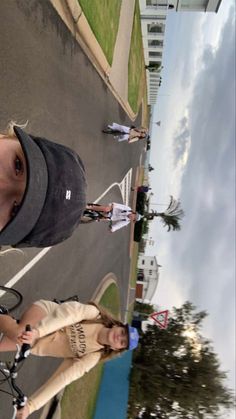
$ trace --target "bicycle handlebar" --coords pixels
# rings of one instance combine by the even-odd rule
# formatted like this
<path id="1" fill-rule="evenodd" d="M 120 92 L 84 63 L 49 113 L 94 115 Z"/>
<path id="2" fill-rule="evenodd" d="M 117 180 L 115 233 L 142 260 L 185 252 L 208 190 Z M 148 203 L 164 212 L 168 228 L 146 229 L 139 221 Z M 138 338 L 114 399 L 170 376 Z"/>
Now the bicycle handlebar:
<path id="1" fill-rule="evenodd" d="M 30 353 L 30 348 L 32 347 L 28 344 L 24 343 L 21 348 L 21 352 L 20 354 L 23 358 L 24 359 L 28 357 Z M 27 323 L 25 330 L 26 331 L 31 331 L 32 329 L 30 325 L 28 324 Z"/>
<path id="2" fill-rule="evenodd" d="M 15 380 L 17 376 L 17 368 L 18 364 L 24 360 L 29 356 L 30 352 L 30 345 L 28 344 L 24 344 L 20 347 L 21 346 L 17 345 L 17 352 L 12 366 L 10 369 L 10 373 L 11 385 L 14 390 L 17 393 L 17 397 L 14 398 L 13 403 L 14 410 L 13 419 L 16 417 L 17 411 L 25 406 L 27 401 L 27 398 L 18 386 L 16 385 Z M 26 325 L 25 331 L 29 331 L 33 329 L 31 327 L 30 325 Z"/>

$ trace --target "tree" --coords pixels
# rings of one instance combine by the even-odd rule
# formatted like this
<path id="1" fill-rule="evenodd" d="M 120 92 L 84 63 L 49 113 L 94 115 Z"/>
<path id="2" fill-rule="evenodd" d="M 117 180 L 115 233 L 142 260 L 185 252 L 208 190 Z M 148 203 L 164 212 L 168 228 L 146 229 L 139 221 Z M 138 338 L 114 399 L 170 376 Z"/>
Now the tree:
<path id="1" fill-rule="evenodd" d="M 156 217 L 160 217 L 162 222 L 166 227 L 167 225 L 167 231 L 174 230 L 172 231 L 177 230 L 176 231 L 181 229 L 180 222 L 181 218 L 184 216 L 184 212 L 181 208 L 181 203 L 173 198 L 171 195 L 170 199 L 170 203 L 167 209 L 163 212 L 157 212 L 152 210 L 152 211 L 153 212 L 144 214 L 146 219 L 149 220 L 153 220 L 155 216 Z"/>
<path id="2" fill-rule="evenodd" d="M 135 301 L 134 307 L 134 311 L 140 312 L 141 313 L 150 314 L 154 312 L 155 311 L 153 305 L 145 303 L 140 303 L 142 302 Z"/>
<path id="3" fill-rule="evenodd" d="M 203 320 L 207 315 L 205 311 L 195 312 L 197 308 L 187 301 L 181 308 L 174 308 L 169 320 L 168 329 L 161 329 L 154 325 L 149 325 L 146 331 L 141 335 L 140 344 L 133 356 L 133 367 L 131 371 L 129 407 L 128 418 L 153 418 L 204 419 L 222 417 L 222 409 L 231 409 L 234 405 L 234 399 L 232 391 L 225 386 L 226 373 L 221 371 L 219 360 L 212 347 L 211 342 L 201 335 L 201 328 Z"/>
<path id="4" fill-rule="evenodd" d="M 160 71 L 163 67 L 162 68 L 161 63 L 157 62 L 151 62 L 147 65 L 145 65 L 145 69 L 146 69 L 151 72 L 156 72 Z"/>

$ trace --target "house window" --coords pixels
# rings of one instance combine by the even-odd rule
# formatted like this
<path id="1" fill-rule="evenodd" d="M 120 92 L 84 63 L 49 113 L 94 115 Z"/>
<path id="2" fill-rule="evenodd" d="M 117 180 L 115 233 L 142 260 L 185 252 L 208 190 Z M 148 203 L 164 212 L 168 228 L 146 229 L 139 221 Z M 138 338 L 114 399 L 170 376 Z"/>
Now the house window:
<path id="1" fill-rule="evenodd" d="M 157 6 L 157 0 L 146 0 L 146 6 Z"/>
<path id="2" fill-rule="evenodd" d="M 152 261 L 151 260 L 150 265 L 153 266 L 154 262 Z"/>
<path id="3" fill-rule="evenodd" d="M 151 23 L 153 24 L 148 24 L 147 27 L 149 33 L 160 33 L 160 34 L 164 33 L 164 25 L 156 23 Z"/>
<path id="4" fill-rule="evenodd" d="M 152 275 L 152 270 L 149 270 L 149 275 Z"/>
<path id="5" fill-rule="evenodd" d="M 146 264 L 145 263 L 145 260 L 142 260 L 142 265 Z"/>
<path id="6" fill-rule="evenodd" d="M 148 40 L 148 47 L 163 47 L 163 40 Z"/>
<path id="7" fill-rule="evenodd" d="M 162 57 L 162 52 L 158 51 L 149 51 L 149 57 Z"/>

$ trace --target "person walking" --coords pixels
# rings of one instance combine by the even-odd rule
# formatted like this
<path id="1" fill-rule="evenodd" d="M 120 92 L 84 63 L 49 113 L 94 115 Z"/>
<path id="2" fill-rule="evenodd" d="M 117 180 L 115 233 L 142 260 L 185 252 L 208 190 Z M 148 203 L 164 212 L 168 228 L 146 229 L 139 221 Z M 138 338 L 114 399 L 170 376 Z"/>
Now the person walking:
<path id="1" fill-rule="evenodd" d="M 86 181 L 84 165 L 79 155 L 68 147 L 31 134 L 27 134 L 21 127 L 11 124 L 6 134 L 0 134 L 0 245 L 9 245 L 17 247 L 45 247 L 54 245 L 61 242 L 70 237 L 78 225 L 86 205 Z"/>
<path id="2" fill-rule="evenodd" d="M 137 190 L 137 192 L 141 192 L 145 193 L 149 192 L 149 190 L 153 189 L 147 185 L 140 185 L 142 186 L 135 187 L 131 187 L 132 192 L 133 191 Z"/>
<path id="3" fill-rule="evenodd" d="M 133 126 L 130 127 L 118 124 L 113 122 L 111 125 L 107 125 L 107 127 L 102 130 L 102 132 L 108 134 L 112 134 L 117 141 L 118 139 L 118 142 L 127 141 L 128 143 L 132 143 L 137 141 L 146 139 L 148 141 L 149 137 L 147 129 L 142 127 L 141 128 L 137 128 Z"/>
<path id="4" fill-rule="evenodd" d="M 54 396 L 73 381 L 81 377 L 100 362 L 111 359 L 127 350 L 132 350 L 137 347 L 139 338 L 137 329 L 117 320 L 103 309 L 94 303 L 82 304 L 76 301 L 68 301 L 59 305 L 54 302 L 43 300 L 39 300 L 28 308 L 18 323 L 11 317 L 4 313 L 4 307 L 0 307 L 0 331 L 4 334 L 0 344 L 0 352 L 14 351 L 17 344 L 31 344 L 31 353 L 36 356 L 49 356 L 65 359 L 50 378 L 33 395 L 28 398 L 26 406 L 17 412 L 16 419 L 25 419 L 43 406 Z M 25 331 L 25 327 L 29 323 L 32 327 L 32 331 Z"/>

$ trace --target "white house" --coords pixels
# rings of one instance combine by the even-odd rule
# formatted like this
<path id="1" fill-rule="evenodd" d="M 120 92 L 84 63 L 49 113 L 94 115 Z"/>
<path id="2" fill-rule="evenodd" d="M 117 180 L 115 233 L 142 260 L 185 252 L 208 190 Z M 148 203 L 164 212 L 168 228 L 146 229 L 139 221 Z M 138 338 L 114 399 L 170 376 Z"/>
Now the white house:
<path id="1" fill-rule="evenodd" d="M 148 91 L 148 104 L 152 105 L 156 103 L 158 91 L 162 81 L 161 75 L 162 63 L 162 58 L 164 46 L 165 29 L 166 23 L 167 13 L 179 12 L 185 12 L 189 11 L 194 12 L 213 12 L 217 13 L 219 9 L 222 0 L 143 0 L 139 0 L 140 8 L 141 26 L 143 42 L 145 65 L 150 67 L 146 71 Z"/>
<path id="2" fill-rule="evenodd" d="M 137 263 L 138 271 L 138 275 L 136 285 L 136 300 L 140 302 L 150 302 L 156 290 L 159 280 L 159 274 L 160 276 L 159 269 L 160 265 L 159 265 L 155 256 L 147 256 L 144 254 L 140 254 L 138 260 L 138 265 Z"/>

